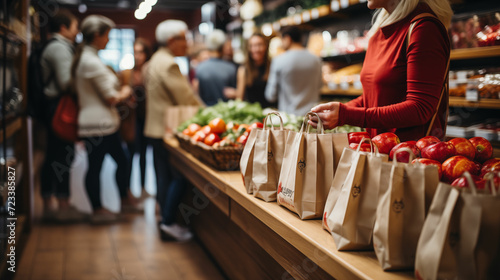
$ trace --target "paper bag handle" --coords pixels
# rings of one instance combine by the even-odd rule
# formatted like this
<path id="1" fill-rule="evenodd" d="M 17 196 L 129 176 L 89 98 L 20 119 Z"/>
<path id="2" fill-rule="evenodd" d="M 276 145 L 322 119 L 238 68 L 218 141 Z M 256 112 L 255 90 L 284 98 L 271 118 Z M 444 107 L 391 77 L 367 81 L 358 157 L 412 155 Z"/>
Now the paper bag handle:
<path id="1" fill-rule="evenodd" d="M 309 116 L 316 116 L 318 120 L 317 131 L 319 131 L 320 134 L 324 134 L 324 130 L 322 122 L 318 114 L 314 112 L 308 112 L 304 117 L 300 132 L 302 133 L 304 132 L 309 132 L 311 126 L 307 120 Z M 304 126 L 305 123 L 307 123 L 308 124 Z M 305 131 L 304 130 L 305 127 Z"/>
<path id="2" fill-rule="evenodd" d="M 407 147 L 403 147 L 405 148 L 401 148 L 396 151 L 395 152 L 393 158 L 393 164 L 396 165 L 397 161 L 397 155 L 400 151 L 401 152 L 405 151 L 409 153 L 409 163 L 411 163 L 415 157 L 415 155 L 411 149 Z"/>
<path id="3" fill-rule="evenodd" d="M 477 190 L 476 185 L 469 172 L 467 171 L 462 174 L 462 177 L 465 177 L 467 181 L 469 188 L 471 191 L 473 195 L 477 195 Z"/>
<path id="4" fill-rule="evenodd" d="M 486 181 L 486 185 L 485 188 L 486 190 L 488 185 L 489 185 L 491 192 L 491 194 L 495 196 L 497 195 L 497 191 L 495 187 L 495 183 L 494 180 L 495 176 L 495 172 L 488 172 L 484 177 Z"/>
<path id="5" fill-rule="evenodd" d="M 271 112 L 269 113 L 268 113 L 264 120 L 264 124 L 263 125 L 265 131 L 267 128 L 267 121 L 269 120 L 271 123 L 271 129 L 274 129 L 274 125 L 271 116 L 274 115 L 278 117 L 280 121 L 280 130 L 283 130 L 283 121 L 281 115 L 280 116 L 279 112 Z"/>
<path id="6" fill-rule="evenodd" d="M 373 155 L 374 151 L 378 156 L 379 152 L 378 147 L 375 145 L 373 143 L 370 138 L 362 138 L 362 139 L 359 143 L 356 152 L 359 152 L 361 147 L 361 144 L 365 142 L 369 142 L 370 143 L 371 151 L 370 151 Z"/>

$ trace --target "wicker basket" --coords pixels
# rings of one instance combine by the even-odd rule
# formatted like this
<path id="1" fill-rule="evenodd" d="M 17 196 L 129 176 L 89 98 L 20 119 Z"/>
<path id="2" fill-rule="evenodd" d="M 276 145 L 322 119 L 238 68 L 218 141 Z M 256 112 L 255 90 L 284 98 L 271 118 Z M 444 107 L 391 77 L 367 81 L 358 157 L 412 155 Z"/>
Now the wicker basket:
<path id="1" fill-rule="evenodd" d="M 204 163 L 209 165 L 218 170 L 226 171 L 233 170 L 239 170 L 239 164 L 243 147 L 223 147 L 213 148 L 203 143 L 197 142 L 192 141 L 190 137 L 187 136 L 180 133 L 176 133 L 175 137 L 179 140 L 180 147 L 190 153 Z"/>

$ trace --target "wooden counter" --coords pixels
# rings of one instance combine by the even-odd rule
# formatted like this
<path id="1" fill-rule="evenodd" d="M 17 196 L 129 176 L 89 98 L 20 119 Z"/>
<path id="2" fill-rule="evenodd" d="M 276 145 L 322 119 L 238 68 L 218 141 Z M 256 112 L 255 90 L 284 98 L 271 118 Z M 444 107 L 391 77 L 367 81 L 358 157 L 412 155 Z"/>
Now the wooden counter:
<path id="1" fill-rule="evenodd" d="M 166 145 L 171 154 L 171 161 L 178 170 L 225 215 L 255 242 L 261 248 L 254 248 L 263 250 L 291 276 L 296 279 L 413 279 L 413 271 L 395 272 L 384 272 L 380 267 L 374 252 L 337 252 L 332 236 L 322 228 L 320 220 L 313 220 L 301 221 L 297 215 L 278 205 L 274 202 L 268 203 L 247 194 L 239 171 L 229 171 L 223 172 L 215 170 L 201 162 L 190 154 L 179 147 L 176 139 L 166 140 Z M 218 250 L 212 254 L 231 279 L 250 279 L 251 276 L 243 273 L 227 272 L 225 267 L 232 265 L 223 263 L 224 241 L 216 246 L 207 246 L 209 251 Z M 199 236 L 204 234 L 205 225 L 201 231 L 194 229 Z M 280 279 L 290 279 L 283 275 Z M 268 279 L 276 279 L 274 275 Z M 210 223 L 209 220 L 202 223 Z"/>

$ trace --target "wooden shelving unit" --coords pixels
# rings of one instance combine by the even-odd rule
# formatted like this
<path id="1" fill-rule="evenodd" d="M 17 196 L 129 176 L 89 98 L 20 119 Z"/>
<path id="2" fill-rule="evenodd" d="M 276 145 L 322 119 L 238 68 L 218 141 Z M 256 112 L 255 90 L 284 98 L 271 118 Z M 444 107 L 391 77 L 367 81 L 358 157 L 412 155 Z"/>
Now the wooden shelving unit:
<path id="1" fill-rule="evenodd" d="M 474 59 L 481 58 L 496 57 L 500 56 L 500 46 L 491 46 L 489 47 L 483 47 L 463 49 L 459 49 L 451 50 L 450 57 L 451 60 L 459 60 Z"/>
<path id="2" fill-rule="evenodd" d="M 354 96 L 354 97 L 362 95 L 363 92 L 362 89 L 358 89 L 352 88 L 345 90 L 340 89 L 336 90 L 329 89 L 328 87 L 323 87 L 321 90 L 321 95 L 331 95 L 338 96 L 336 95 L 349 96 Z"/>
<path id="3" fill-rule="evenodd" d="M 481 100 L 477 102 L 467 101 L 465 98 L 461 97 L 450 97 L 449 100 L 449 106 L 454 107 L 466 107 L 471 108 L 492 109 L 500 109 L 500 100 L 496 99 L 481 99 Z"/>
<path id="4" fill-rule="evenodd" d="M 366 54 L 366 50 L 361 52 L 355 53 L 343 54 L 332 56 L 322 57 L 322 61 L 326 61 L 345 62 L 350 64 L 353 63 L 362 62 L 364 59 Z"/>
<path id="5" fill-rule="evenodd" d="M 19 117 L 11 121 L 10 121 L 6 128 L 6 129 L 4 132 L 0 127 L 0 143 L 4 142 L 3 141 L 3 134 L 6 133 L 6 138 L 10 138 L 15 132 L 19 131 L 22 127 L 22 119 Z"/>

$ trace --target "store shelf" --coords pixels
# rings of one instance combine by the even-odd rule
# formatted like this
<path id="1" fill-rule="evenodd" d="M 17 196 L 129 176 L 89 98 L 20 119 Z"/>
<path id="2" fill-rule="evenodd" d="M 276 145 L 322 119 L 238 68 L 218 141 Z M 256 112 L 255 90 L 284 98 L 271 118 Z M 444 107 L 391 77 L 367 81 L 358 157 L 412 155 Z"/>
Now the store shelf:
<path id="1" fill-rule="evenodd" d="M 345 90 L 340 89 L 336 90 L 329 89 L 328 87 L 323 87 L 321 90 L 321 95 L 331 95 L 338 96 L 336 95 L 343 96 L 358 96 L 362 95 L 363 92 L 362 89 L 358 89 L 352 88 Z"/>
<path id="2" fill-rule="evenodd" d="M 463 49 L 459 49 L 451 50 L 450 57 L 451 60 L 461 60 L 481 58 L 495 57 L 500 56 L 500 46 L 492 46 L 488 47 L 468 48 Z"/>
<path id="3" fill-rule="evenodd" d="M 348 54 L 344 54 L 332 56 L 322 57 L 323 62 L 324 61 L 343 62 L 345 62 L 350 64 L 353 63 L 362 62 L 364 59 L 366 54 L 366 50 L 361 52 Z"/>
<path id="4" fill-rule="evenodd" d="M 450 97 L 449 100 L 449 106 L 454 107 L 466 107 L 471 108 L 492 109 L 500 109 L 500 100 L 496 99 L 483 99 L 477 102 L 469 101 L 462 97 Z"/>
<path id="5" fill-rule="evenodd" d="M 6 127 L 6 129 L 4 132 L 0 127 L 0 143 L 4 142 L 3 141 L 3 134 L 6 133 L 6 138 L 8 138 L 14 134 L 16 132 L 21 129 L 22 123 L 22 121 L 20 117 L 18 117 L 12 121 L 9 122 Z"/>

